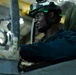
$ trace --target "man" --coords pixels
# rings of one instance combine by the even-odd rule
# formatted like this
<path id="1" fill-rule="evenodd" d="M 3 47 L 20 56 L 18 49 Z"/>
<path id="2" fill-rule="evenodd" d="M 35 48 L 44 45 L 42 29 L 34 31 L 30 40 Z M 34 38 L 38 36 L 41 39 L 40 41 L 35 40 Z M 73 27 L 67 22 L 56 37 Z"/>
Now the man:
<path id="1" fill-rule="evenodd" d="M 51 4 L 43 6 L 32 12 L 31 11 L 32 17 L 36 18 L 35 19 L 35 24 L 37 28 L 40 33 L 44 33 L 44 37 L 38 42 L 32 45 L 33 44 L 26 45 L 22 45 L 20 50 L 20 54 L 21 58 L 27 61 L 32 62 L 38 62 L 47 61 L 57 63 L 55 62 L 60 62 L 68 60 L 75 59 L 76 57 L 76 32 L 69 30 L 65 31 L 61 30 L 59 30 L 59 23 L 62 16 L 61 14 L 62 14 L 60 7 L 56 5 L 52 2 L 49 3 Z"/>

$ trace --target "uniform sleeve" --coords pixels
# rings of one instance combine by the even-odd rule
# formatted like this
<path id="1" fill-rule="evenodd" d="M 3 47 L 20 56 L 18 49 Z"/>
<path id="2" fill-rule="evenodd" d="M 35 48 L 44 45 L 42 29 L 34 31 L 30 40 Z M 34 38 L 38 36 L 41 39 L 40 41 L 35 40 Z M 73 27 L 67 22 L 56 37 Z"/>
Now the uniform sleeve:
<path id="1" fill-rule="evenodd" d="M 72 59 L 76 58 L 76 37 L 65 37 L 67 38 L 58 39 L 54 41 L 46 43 L 40 43 L 42 42 L 38 43 L 37 43 L 34 45 L 28 44 L 30 45 L 23 45 L 21 46 L 20 55 L 23 59 L 29 61 L 34 62 L 49 61 L 53 62 L 54 60 L 54 62 L 57 61 L 63 61 Z"/>

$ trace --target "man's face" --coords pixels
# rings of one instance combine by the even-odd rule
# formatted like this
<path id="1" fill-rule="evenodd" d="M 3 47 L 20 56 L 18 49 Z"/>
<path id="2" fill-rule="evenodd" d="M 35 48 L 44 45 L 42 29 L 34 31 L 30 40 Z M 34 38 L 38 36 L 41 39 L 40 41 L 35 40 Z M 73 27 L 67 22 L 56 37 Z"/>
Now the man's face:
<path id="1" fill-rule="evenodd" d="M 35 25 L 39 32 L 45 32 L 47 24 L 46 21 L 45 13 L 43 12 L 38 12 L 35 16 Z"/>

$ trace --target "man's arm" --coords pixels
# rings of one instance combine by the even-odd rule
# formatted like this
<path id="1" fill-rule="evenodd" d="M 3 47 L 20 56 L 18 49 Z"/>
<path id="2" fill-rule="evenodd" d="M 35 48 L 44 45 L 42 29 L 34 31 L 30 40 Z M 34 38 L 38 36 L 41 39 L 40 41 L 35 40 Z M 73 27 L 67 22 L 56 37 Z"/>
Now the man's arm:
<path id="1" fill-rule="evenodd" d="M 74 37 L 68 37 L 60 39 L 58 39 L 54 41 L 46 43 L 41 43 L 41 42 L 34 45 L 29 44 L 31 45 L 25 45 L 21 46 L 20 55 L 23 59 L 31 62 L 35 62 L 48 61 L 52 61 L 50 62 L 57 61 L 63 61 L 72 59 L 76 58 L 76 36 Z"/>

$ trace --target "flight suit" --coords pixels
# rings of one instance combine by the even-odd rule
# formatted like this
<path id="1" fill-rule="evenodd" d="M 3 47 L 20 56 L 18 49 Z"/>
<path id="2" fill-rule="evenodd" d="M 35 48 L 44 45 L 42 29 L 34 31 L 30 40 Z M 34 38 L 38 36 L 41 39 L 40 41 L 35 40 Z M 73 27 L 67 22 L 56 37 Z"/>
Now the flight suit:
<path id="1" fill-rule="evenodd" d="M 46 37 L 44 37 L 38 42 L 33 45 L 31 44 L 27 45 L 23 45 L 21 46 L 20 55 L 22 59 L 32 62 L 38 62 L 47 61 L 56 63 L 57 62 L 58 63 L 59 62 L 71 60 L 76 58 L 76 32 L 70 30 L 62 31 L 64 30 L 59 30 L 53 37 L 49 37 L 45 42 L 44 39 Z"/>

